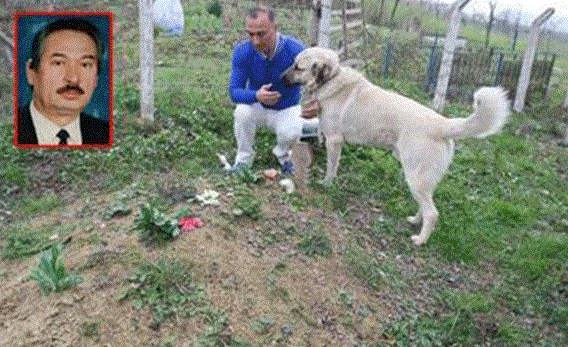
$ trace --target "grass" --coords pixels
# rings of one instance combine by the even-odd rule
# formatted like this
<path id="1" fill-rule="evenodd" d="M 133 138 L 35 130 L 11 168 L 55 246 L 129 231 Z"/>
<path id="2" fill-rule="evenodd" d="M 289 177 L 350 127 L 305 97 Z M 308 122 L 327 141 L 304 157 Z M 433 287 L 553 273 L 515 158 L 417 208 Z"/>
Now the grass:
<path id="1" fill-rule="evenodd" d="M 66 203 L 59 196 L 52 192 L 47 193 L 38 198 L 29 197 L 23 201 L 19 210 L 20 213 L 31 216 L 36 215 L 40 213 L 46 213 L 60 206 L 62 206 Z"/>
<path id="2" fill-rule="evenodd" d="M 194 265 L 184 263 L 174 258 L 162 258 L 156 264 L 144 263 L 140 266 L 140 270 L 129 278 L 129 286 L 120 298 L 120 301 L 129 301 L 139 310 L 149 309 L 153 318 L 152 327 L 158 330 L 161 323 L 176 321 L 180 318 L 190 318 L 199 321 L 204 332 L 201 337 L 194 341 L 196 346 L 210 347 L 225 346 L 250 346 L 225 332 L 228 325 L 226 314 L 214 307 L 203 290 L 193 279 L 192 269 Z"/>
<path id="3" fill-rule="evenodd" d="M 315 226 L 306 228 L 304 235 L 301 241 L 297 244 L 297 248 L 301 250 L 305 255 L 312 257 L 318 256 L 325 257 L 330 257 L 333 252 L 331 242 L 327 236 L 322 232 L 323 231 Z"/>
<path id="4" fill-rule="evenodd" d="M 366 285 L 377 291 L 383 290 L 385 288 L 397 288 L 401 286 L 399 270 L 394 265 L 391 259 L 384 255 L 376 256 L 363 249 L 355 243 L 350 245 L 344 255 L 344 262 L 350 267 L 352 274 Z"/>
<path id="5" fill-rule="evenodd" d="M 253 220 L 257 220 L 262 217 L 261 204 L 262 206 L 261 200 L 254 195 L 253 188 L 246 184 L 240 184 L 235 187 L 234 211 L 236 215 L 243 215 Z"/>
<path id="6" fill-rule="evenodd" d="M 175 320 L 177 316 L 191 317 L 197 315 L 200 311 L 207 303 L 206 297 L 202 289 L 193 284 L 191 271 L 192 265 L 184 264 L 174 259 L 162 259 L 155 264 L 142 264 L 138 273 L 133 274 L 129 280 L 131 284 L 120 300 L 130 300 L 134 306 L 140 309 L 144 307 L 149 307 L 153 317 L 154 324 L 159 324 L 168 319 Z"/>
<path id="7" fill-rule="evenodd" d="M 35 227 L 31 227 L 25 224 L 18 224 L 5 229 L 5 235 L 4 244 L 1 248 L 0 257 L 3 259 L 14 259 L 33 255 L 48 249 L 57 244 L 60 239 L 65 239 L 64 236 L 69 234 L 76 228 L 71 225 L 61 227 L 55 224 L 46 225 Z"/>

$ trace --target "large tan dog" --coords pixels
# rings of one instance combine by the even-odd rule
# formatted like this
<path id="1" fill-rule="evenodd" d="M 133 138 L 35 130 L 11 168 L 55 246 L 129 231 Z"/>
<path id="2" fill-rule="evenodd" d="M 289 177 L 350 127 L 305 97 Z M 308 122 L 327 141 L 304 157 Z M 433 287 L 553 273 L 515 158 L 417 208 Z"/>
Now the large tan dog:
<path id="1" fill-rule="evenodd" d="M 325 137 L 327 156 L 327 165 L 324 184 L 336 177 L 343 142 L 381 147 L 393 150 L 395 156 L 400 160 L 408 186 L 419 207 L 418 214 L 407 218 L 409 222 L 416 225 L 422 222 L 420 233 L 411 237 L 416 245 L 426 243 L 439 216 L 433 201 L 433 192 L 449 167 L 454 151 L 454 140 L 472 137 L 484 137 L 499 131 L 508 117 L 510 105 L 504 90 L 498 87 L 482 87 L 474 93 L 474 112 L 469 117 L 449 119 L 422 105 L 401 95 L 381 89 L 368 81 L 357 71 L 348 67 L 340 66 L 338 56 L 333 51 L 316 47 L 304 50 L 296 57 L 295 62 L 282 76 L 290 83 L 304 85 L 306 93 L 317 101 L 321 106 L 320 123 L 320 130 Z"/>

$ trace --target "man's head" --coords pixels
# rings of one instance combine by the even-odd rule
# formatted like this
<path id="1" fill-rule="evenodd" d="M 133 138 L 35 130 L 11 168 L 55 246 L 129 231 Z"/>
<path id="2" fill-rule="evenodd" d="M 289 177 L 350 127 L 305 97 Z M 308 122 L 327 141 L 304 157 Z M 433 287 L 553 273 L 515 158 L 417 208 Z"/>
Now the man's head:
<path id="1" fill-rule="evenodd" d="M 274 12 L 266 7 L 261 6 L 250 9 L 248 13 L 245 22 L 245 29 L 249 35 L 251 41 L 258 51 L 270 56 L 274 53 L 277 37 L 277 33 Z"/>
<path id="2" fill-rule="evenodd" d="M 89 102 L 96 87 L 102 52 L 98 29 L 86 20 L 78 19 L 60 19 L 48 25 L 35 36 L 32 45 L 32 56 L 27 63 L 26 69 L 27 79 L 33 90 L 33 99 L 35 107 L 50 120 L 62 126 L 75 119 Z"/>

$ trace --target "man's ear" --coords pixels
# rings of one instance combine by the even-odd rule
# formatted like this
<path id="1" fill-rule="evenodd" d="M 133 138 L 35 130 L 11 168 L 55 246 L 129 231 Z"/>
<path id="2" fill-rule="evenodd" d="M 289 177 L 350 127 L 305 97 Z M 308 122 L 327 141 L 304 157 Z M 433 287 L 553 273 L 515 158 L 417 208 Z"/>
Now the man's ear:
<path id="1" fill-rule="evenodd" d="M 36 84 L 36 80 L 37 72 L 32 68 L 31 67 L 32 60 L 30 58 L 26 63 L 26 74 L 27 80 L 29 85 L 33 86 Z"/>

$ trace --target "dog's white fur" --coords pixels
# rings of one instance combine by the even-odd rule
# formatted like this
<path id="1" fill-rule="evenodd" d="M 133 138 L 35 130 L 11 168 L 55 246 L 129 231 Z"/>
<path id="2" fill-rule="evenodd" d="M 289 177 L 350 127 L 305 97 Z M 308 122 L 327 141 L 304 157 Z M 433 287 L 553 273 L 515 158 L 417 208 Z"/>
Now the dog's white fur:
<path id="1" fill-rule="evenodd" d="M 408 186 L 419 207 L 418 214 L 407 218 L 409 222 L 416 225 L 422 222 L 420 233 L 411 237 L 413 242 L 418 245 L 425 243 L 433 230 L 438 217 L 438 212 L 433 201 L 433 192 L 449 167 L 454 151 L 454 140 L 473 137 L 481 138 L 498 132 L 504 124 L 509 114 L 510 105 L 505 91 L 499 87 L 482 87 L 474 93 L 474 112 L 467 118 L 446 118 L 429 108 L 396 93 L 384 90 L 372 84 L 357 71 L 348 67 L 340 66 L 338 57 L 333 51 L 317 47 L 312 47 L 305 50 L 296 57 L 295 62 L 283 75 L 288 82 L 305 85 L 305 92 L 316 98 L 321 107 L 320 122 L 320 130 L 325 137 L 327 156 L 327 164 L 324 184 L 336 177 L 343 142 L 390 148 L 401 163 Z"/>

